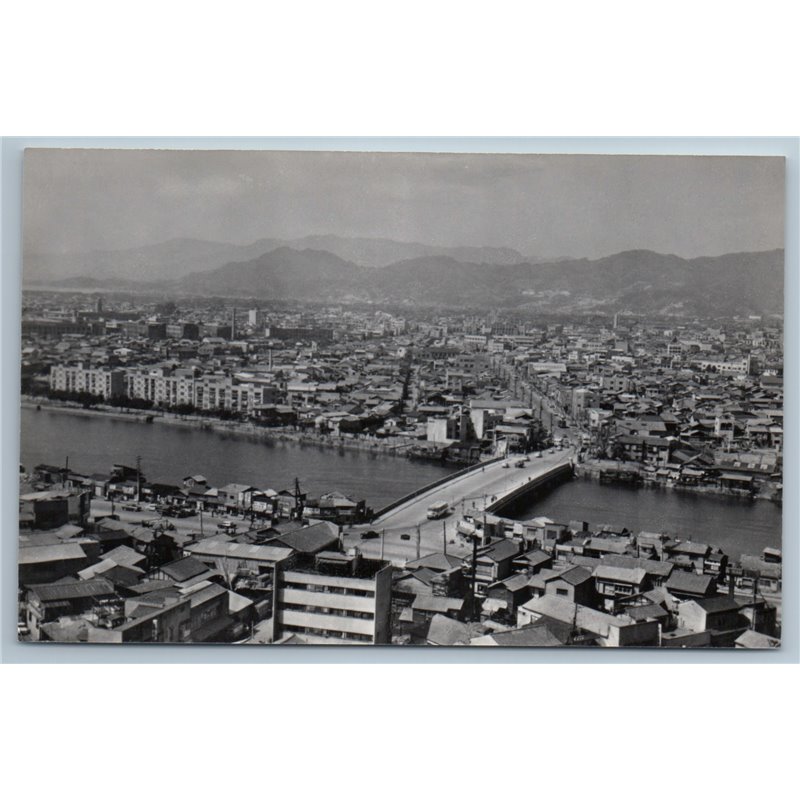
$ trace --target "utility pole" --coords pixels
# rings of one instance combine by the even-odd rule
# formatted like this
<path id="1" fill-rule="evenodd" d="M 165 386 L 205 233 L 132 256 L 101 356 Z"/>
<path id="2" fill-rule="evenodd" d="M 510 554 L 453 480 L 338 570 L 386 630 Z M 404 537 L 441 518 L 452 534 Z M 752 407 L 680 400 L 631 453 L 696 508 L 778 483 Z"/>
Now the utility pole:
<path id="1" fill-rule="evenodd" d="M 380 560 L 382 561 L 384 560 L 385 542 L 385 529 L 382 529 L 380 539 L 381 544 L 380 551 Z"/>
<path id="2" fill-rule="evenodd" d="M 416 559 L 419 560 L 421 556 L 421 527 L 418 522 L 416 530 L 417 535 L 416 536 Z"/>
<path id="3" fill-rule="evenodd" d="M 447 521 L 443 520 L 443 551 L 446 556 L 447 553 L 447 537 L 446 522 Z"/>
<path id="4" fill-rule="evenodd" d="M 204 538 L 204 534 L 203 513 L 203 508 L 201 503 L 199 511 L 200 529 L 201 538 Z"/>
<path id="5" fill-rule="evenodd" d="M 477 559 L 477 544 L 478 538 L 476 534 L 473 534 L 472 538 L 473 546 L 471 572 L 471 585 L 472 607 L 472 616 L 473 622 L 477 617 L 476 579 Z"/>
<path id="6" fill-rule="evenodd" d="M 136 502 L 139 503 L 141 498 L 141 456 L 137 454 L 136 459 L 137 485 Z"/>

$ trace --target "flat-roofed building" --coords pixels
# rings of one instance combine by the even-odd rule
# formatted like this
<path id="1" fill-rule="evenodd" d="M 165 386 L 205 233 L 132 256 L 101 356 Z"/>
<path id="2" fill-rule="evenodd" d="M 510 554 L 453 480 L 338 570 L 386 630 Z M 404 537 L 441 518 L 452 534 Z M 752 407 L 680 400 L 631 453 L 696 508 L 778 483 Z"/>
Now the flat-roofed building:
<path id="1" fill-rule="evenodd" d="M 55 365 L 51 366 L 49 381 L 51 390 L 67 392 L 83 392 L 107 399 L 126 395 L 126 378 L 124 370 L 85 367 L 82 363 L 77 365 Z"/>
<path id="2" fill-rule="evenodd" d="M 353 644 L 389 644 L 391 635 L 390 622 L 392 568 L 388 562 L 363 558 L 358 552 L 343 553 L 323 550 L 312 558 L 303 559 L 294 569 L 276 568 L 274 582 L 273 640 L 292 634 L 299 634 L 312 643 Z"/>

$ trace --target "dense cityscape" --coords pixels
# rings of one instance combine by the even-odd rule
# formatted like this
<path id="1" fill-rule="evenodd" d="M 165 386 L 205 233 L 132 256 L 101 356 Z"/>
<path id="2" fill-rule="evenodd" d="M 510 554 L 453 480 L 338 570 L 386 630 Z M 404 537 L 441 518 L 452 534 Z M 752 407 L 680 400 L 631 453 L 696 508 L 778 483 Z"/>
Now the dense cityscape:
<path id="1" fill-rule="evenodd" d="M 528 315 L 511 311 L 154 297 L 140 294 L 32 290 L 23 293 L 22 390 L 24 410 L 123 419 L 127 424 L 239 433 L 256 441 L 287 440 L 446 467 L 443 476 L 377 508 L 371 496 L 346 496 L 331 473 L 329 485 L 312 494 L 290 473 L 280 485 L 249 485 L 234 473 L 217 486 L 200 471 L 152 481 L 137 452 L 117 452 L 112 441 L 105 471 L 82 471 L 81 452 L 64 453 L 54 444 L 48 462 L 20 464 L 19 636 L 26 641 L 193 642 L 475 645 L 713 647 L 768 648 L 780 644 L 781 550 L 770 545 L 732 556 L 701 528 L 645 530 L 632 529 L 622 506 L 616 525 L 573 516 L 520 518 L 519 507 L 571 480 L 780 506 L 782 495 L 783 403 L 782 317 L 766 315 L 703 319 L 628 314 Z"/>

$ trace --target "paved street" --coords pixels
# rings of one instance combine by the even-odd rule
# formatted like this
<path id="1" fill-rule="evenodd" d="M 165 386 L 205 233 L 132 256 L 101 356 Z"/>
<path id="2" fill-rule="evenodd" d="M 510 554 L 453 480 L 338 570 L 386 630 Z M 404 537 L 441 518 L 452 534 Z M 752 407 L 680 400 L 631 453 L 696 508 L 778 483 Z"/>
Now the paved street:
<path id="1" fill-rule="evenodd" d="M 147 521 L 154 525 L 161 523 L 174 525 L 176 531 L 186 534 L 201 534 L 201 528 L 205 537 L 221 532 L 217 527 L 222 522 L 228 520 L 237 524 L 239 531 L 248 530 L 250 521 L 235 517 L 218 515 L 212 517 L 210 513 L 204 513 L 202 525 L 198 514 L 184 518 L 162 517 L 158 512 L 145 510 L 144 504 L 140 504 L 141 511 L 129 511 L 122 508 L 130 502 L 113 502 L 113 513 L 119 517 L 120 521 L 133 524 L 140 524 Z M 112 514 L 112 503 L 108 500 L 93 498 L 91 504 L 91 516 L 100 516 Z"/>
<path id="2" fill-rule="evenodd" d="M 421 555 L 442 551 L 446 540 L 448 552 L 465 557 L 469 551 L 469 546 L 457 544 L 455 540 L 457 522 L 465 512 L 480 511 L 495 500 L 555 466 L 568 462 L 574 451 L 565 449 L 551 453 L 546 450 L 540 459 L 533 453 L 521 469 L 514 466 L 521 459 L 519 455 L 485 466 L 483 470 L 476 470 L 421 495 L 388 512 L 369 526 L 361 526 L 345 531 L 345 545 L 360 547 L 363 553 L 371 557 L 383 557 L 396 563 L 416 559 L 418 550 Z M 427 508 L 437 502 L 447 502 L 452 509 L 445 519 L 427 520 Z M 383 531 L 384 541 L 377 539 L 362 540 L 360 534 L 367 530 Z"/>
<path id="3" fill-rule="evenodd" d="M 456 527 L 463 514 L 471 511 L 478 512 L 498 498 L 551 468 L 569 461 L 573 454 L 572 449 L 544 451 L 541 458 L 531 455 L 521 468 L 515 466 L 523 457 L 516 455 L 456 478 L 395 508 L 368 526 L 355 526 L 343 532 L 345 546 L 358 546 L 366 556 L 377 558 L 381 556 L 398 564 L 432 552 L 441 552 L 446 547 L 449 554 L 468 556 L 469 546 L 456 542 Z M 218 525 L 226 520 L 236 523 L 240 532 L 249 528 L 249 521 L 239 517 L 204 514 L 202 527 L 199 514 L 184 518 L 161 517 L 158 512 L 146 510 L 143 503 L 139 512 L 122 508 L 130 503 L 114 502 L 113 512 L 121 521 L 134 524 L 145 522 L 172 524 L 179 533 L 213 535 L 219 532 Z M 452 509 L 444 519 L 427 520 L 427 508 L 437 502 L 447 502 Z M 91 515 L 112 514 L 112 502 L 100 499 L 92 499 Z M 370 530 L 383 531 L 382 538 L 362 540 L 361 533 Z"/>

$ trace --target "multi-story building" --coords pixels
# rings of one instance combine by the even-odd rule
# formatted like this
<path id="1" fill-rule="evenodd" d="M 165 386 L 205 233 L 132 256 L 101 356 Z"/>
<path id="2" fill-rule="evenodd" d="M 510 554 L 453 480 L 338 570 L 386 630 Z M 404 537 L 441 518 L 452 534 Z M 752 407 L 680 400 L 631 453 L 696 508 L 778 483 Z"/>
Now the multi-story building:
<path id="1" fill-rule="evenodd" d="M 166 337 L 172 339 L 182 339 L 195 340 L 199 339 L 200 333 L 200 327 L 197 323 L 183 322 L 171 323 L 166 325 Z"/>
<path id="2" fill-rule="evenodd" d="M 121 370 L 86 367 L 82 364 L 72 366 L 60 365 L 52 366 L 50 372 L 50 388 L 55 391 L 84 392 L 108 399 L 124 395 L 126 391 L 125 382 L 125 372 Z"/>
<path id="3" fill-rule="evenodd" d="M 346 553 L 323 551 L 290 569 L 276 568 L 274 582 L 273 640 L 277 641 L 286 636 L 297 633 L 311 643 L 386 644 L 390 642 L 391 577 L 392 569 L 388 562 L 363 558 L 357 551 Z"/>

